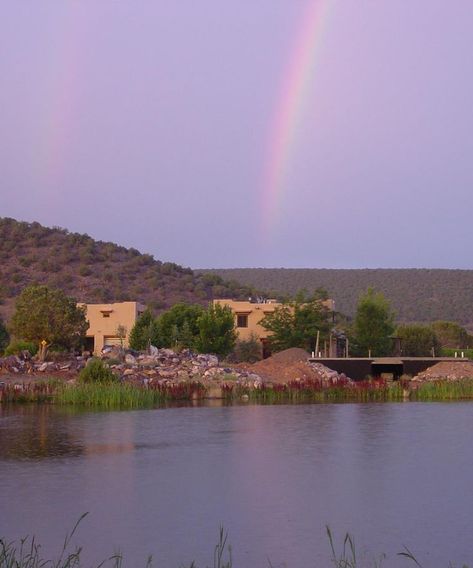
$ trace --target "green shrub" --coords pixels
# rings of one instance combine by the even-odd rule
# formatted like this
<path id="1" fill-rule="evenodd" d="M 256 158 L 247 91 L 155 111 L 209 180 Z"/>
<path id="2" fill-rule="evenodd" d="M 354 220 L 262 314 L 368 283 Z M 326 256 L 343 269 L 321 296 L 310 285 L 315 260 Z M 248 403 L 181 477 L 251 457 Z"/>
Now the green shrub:
<path id="1" fill-rule="evenodd" d="M 4 350 L 7 346 L 9 344 L 10 338 L 8 331 L 2 320 L 0 318 L 0 354 L 2 354 Z"/>
<path id="2" fill-rule="evenodd" d="M 229 355 L 229 360 L 236 362 L 246 362 L 253 363 L 262 359 L 262 347 L 261 342 L 255 334 L 252 334 L 248 340 L 237 340 L 233 352 Z"/>
<path id="3" fill-rule="evenodd" d="M 442 347 L 441 350 L 440 355 L 444 357 L 455 357 L 455 352 L 457 355 L 457 357 L 461 359 L 461 353 L 463 353 L 464 357 L 468 358 L 473 359 L 473 349 L 469 348 L 452 348 Z"/>
<path id="4" fill-rule="evenodd" d="M 28 351 L 32 356 L 36 355 L 38 350 L 38 346 L 36 343 L 22 340 L 12 340 L 5 350 L 5 355 L 15 355 L 19 354 L 23 351 Z"/>
<path id="5" fill-rule="evenodd" d="M 79 377 L 79 381 L 86 383 L 92 383 L 96 382 L 101 383 L 113 382 L 118 380 L 117 376 L 109 367 L 109 366 L 100 359 L 96 358 L 92 358 L 87 364 L 85 368 L 81 370 Z"/>

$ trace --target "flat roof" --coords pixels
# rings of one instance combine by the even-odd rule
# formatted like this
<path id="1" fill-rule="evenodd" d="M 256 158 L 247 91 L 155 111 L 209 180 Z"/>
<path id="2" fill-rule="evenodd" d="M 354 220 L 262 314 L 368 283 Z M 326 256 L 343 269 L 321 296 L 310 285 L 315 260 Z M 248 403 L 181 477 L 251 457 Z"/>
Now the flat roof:
<path id="1" fill-rule="evenodd" d="M 322 361 L 370 361 L 376 364 L 400 364 L 406 361 L 422 361 L 443 362 L 441 361 L 455 362 L 470 361 L 470 359 L 465 357 L 414 357 L 399 357 L 393 358 L 385 357 L 387 358 L 371 357 L 373 358 L 365 357 L 339 357 L 335 358 L 323 357 L 310 357 L 309 361 L 313 362 Z"/>

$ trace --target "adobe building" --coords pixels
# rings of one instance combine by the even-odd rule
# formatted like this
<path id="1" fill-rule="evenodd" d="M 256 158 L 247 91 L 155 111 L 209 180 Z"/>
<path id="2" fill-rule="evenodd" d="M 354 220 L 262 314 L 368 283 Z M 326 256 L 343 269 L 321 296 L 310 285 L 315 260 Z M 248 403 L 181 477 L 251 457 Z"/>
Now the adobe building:
<path id="1" fill-rule="evenodd" d="M 125 302 L 106 304 L 78 304 L 86 309 L 86 318 L 89 323 L 89 327 L 87 331 L 85 348 L 89 351 L 98 354 L 105 346 L 122 345 L 128 348 L 130 332 L 139 317 L 145 310 L 145 306 L 137 302 Z"/>
<path id="2" fill-rule="evenodd" d="M 283 307 L 283 304 L 274 299 L 258 298 L 254 300 L 243 301 L 227 299 L 218 299 L 214 300 L 214 304 L 218 304 L 222 306 L 228 306 L 234 314 L 235 318 L 235 325 L 239 340 L 248 340 L 252 337 L 258 338 L 261 342 L 263 356 L 266 357 L 270 355 L 268 343 L 268 337 L 270 333 L 261 325 L 261 320 L 268 314 L 272 313 L 278 308 Z M 333 312 L 335 308 L 335 302 L 330 299 L 321 302 L 329 311 Z"/>

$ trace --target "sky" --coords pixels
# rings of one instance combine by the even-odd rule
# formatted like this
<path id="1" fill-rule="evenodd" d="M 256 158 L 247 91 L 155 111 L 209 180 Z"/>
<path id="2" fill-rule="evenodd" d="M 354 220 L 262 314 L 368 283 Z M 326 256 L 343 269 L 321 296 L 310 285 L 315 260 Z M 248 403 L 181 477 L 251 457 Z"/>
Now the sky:
<path id="1" fill-rule="evenodd" d="M 473 1 L 467 0 L 216 0 L 45 0 L 34 2 L 3 1 L 0 24 L 0 216 L 62 227 L 153 254 L 155 258 L 197 268 L 228 267 L 283 267 L 368 268 L 387 267 L 473 268 L 471 253 L 473 196 Z"/>

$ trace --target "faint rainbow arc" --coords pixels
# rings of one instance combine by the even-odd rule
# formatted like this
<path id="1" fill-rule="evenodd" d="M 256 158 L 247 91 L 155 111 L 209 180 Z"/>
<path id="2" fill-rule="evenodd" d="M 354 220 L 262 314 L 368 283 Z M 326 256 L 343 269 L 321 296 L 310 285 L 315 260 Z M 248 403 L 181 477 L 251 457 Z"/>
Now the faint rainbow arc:
<path id="1" fill-rule="evenodd" d="M 62 25 L 55 30 L 56 34 L 55 38 L 56 48 L 48 54 L 52 71 L 52 79 L 47 85 L 48 96 L 45 101 L 45 111 L 43 117 L 42 141 L 37 154 L 37 166 L 39 174 L 47 185 L 51 196 L 64 193 L 62 185 L 64 173 L 70 164 L 71 154 L 71 136 L 74 126 L 80 119 L 78 111 L 78 93 L 80 89 L 80 73 L 84 64 L 84 48 L 80 40 L 85 26 L 84 15 L 72 9 L 70 5 L 63 5 L 62 13 L 58 19 Z"/>
<path id="2" fill-rule="evenodd" d="M 285 183 L 288 168 L 296 142 L 297 132 L 311 89 L 314 71 L 324 33 L 324 27 L 328 14 L 331 0 L 310 0 L 308 8 L 304 14 L 304 21 L 291 57 L 288 71 L 284 76 L 283 84 L 272 122 L 263 182 L 262 203 L 263 218 L 262 223 L 262 236 L 265 241 L 269 240 L 280 215 L 281 203 L 286 188 Z"/>

